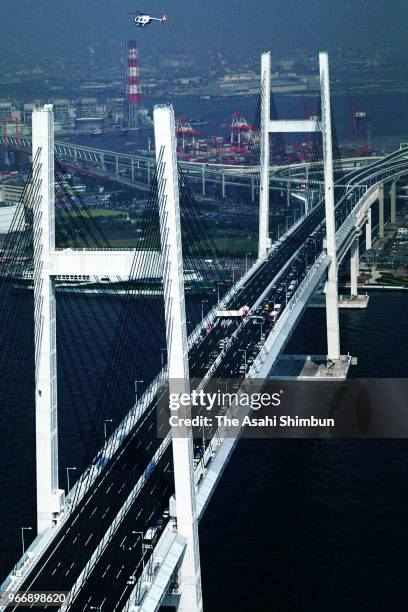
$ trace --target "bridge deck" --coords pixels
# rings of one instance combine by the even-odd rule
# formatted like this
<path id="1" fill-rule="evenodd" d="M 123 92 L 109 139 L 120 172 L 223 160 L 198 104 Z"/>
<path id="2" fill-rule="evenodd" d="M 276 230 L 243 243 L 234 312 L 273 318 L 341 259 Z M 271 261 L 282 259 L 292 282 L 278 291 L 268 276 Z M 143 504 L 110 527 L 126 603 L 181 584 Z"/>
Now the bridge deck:
<path id="1" fill-rule="evenodd" d="M 94 484 L 65 522 L 62 528 L 30 574 L 24 580 L 20 590 L 71 590 L 83 571 L 88 560 L 96 550 L 113 523 L 123 505 L 130 495 L 138 478 L 144 474 L 146 465 L 156 453 L 161 443 L 155 433 L 157 397 L 149 405 L 143 416 L 96 480 Z M 103 605 L 110 610 L 122 609 L 133 588 L 127 581 L 131 574 L 138 576 L 142 570 L 142 557 L 139 540 L 131 532 L 141 530 L 149 521 L 153 524 L 159 517 L 172 491 L 172 479 L 167 472 L 172 459 L 166 449 L 158 462 L 161 469 L 149 472 L 145 485 L 97 558 L 94 566 L 81 584 L 80 592 L 71 609 L 85 609 L 91 605 Z M 246 305 L 253 306 L 289 260 L 306 242 L 313 230 L 322 228 L 323 210 L 319 205 L 278 248 L 274 249 L 228 304 L 228 308 L 233 309 Z M 237 375 L 242 359 L 242 350 L 254 351 L 259 343 L 260 331 L 258 325 L 242 325 L 216 369 L 212 373 L 213 378 L 229 378 Z M 212 333 L 198 341 L 190 349 L 189 360 L 192 379 L 198 380 L 206 376 L 210 356 L 224 336 L 233 336 L 238 329 L 232 321 L 227 327 L 216 325 Z M 390 164 L 376 166 L 374 180 L 384 179 L 401 170 L 401 160 L 393 158 Z M 285 303 L 285 288 L 289 272 L 283 271 L 282 285 L 271 289 L 269 299 Z M 337 212 L 338 226 L 345 225 L 354 205 L 344 198 Z M 367 183 L 372 176 L 369 172 L 355 171 L 355 179 Z M 320 254 L 315 251 L 314 258 Z"/>

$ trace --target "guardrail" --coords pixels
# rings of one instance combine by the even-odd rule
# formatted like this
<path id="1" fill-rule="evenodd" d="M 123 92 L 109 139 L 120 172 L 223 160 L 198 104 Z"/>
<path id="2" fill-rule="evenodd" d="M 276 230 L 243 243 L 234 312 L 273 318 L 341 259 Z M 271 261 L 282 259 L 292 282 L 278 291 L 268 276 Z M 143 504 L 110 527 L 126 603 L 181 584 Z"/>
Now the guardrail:
<path id="1" fill-rule="evenodd" d="M 150 564 L 140 576 L 126 604 L 122 609 L 123 612 L 157 610 L 164 598 L 173 572 L 184 551 L 173 544 L 174 532 L 169 525 L 162 535 L 151 556 Z M 252 385 L 253 380 L 263 375 L 266 360 L 264 354 L 269 355 L 267 368 L 271 368 L 270 357 L 272 353 L 272 346 L 277 343 L 281 344 L 287 340 L 282 338 L 282 331 L 291 316 L 294 322 L 301 316 L 308 299 L 322 278 L 329 263 L 328 255 L 324 251 L 317 259 L 298 287 L 260 351 L 258 357 L 252 365 L 238 392 L 239 393 L 248 392 L 254 388 L 248 386 L 248 382 Z M 225 466 L 238 440 L 239 428 L 232 426 L 219 426 L 207 446 L 204 460 L 198 463 L 195 469 L 197 515 L 201 518 Z M 243 407 L 238 404 L 229 407 L 228 416 L 241 418 L 251 409 L 247 406 Z M 150 589 L 155 587 L 155 575 L 152 576 L 152 567 L 157 569 L 158 583 L 151 601 L 148 600 Z M 161 574 L 161 568 L 166 568 L 166 561 L 170 555 L 172 559 L 172 573 L 165 570 Z M 274 354 L 278 355 L 282 347 L 274 347 Z M 304 303 L 300 304 L 303 295 Z"/>
<path id="2" fill-rule="evenodd" d="M 66 503 L 57 525 L 49 529 L 43 534 L 35 539 L 27 550 L 25 556 L 17 562 L 1 585 L 0 590 L 18 590 L 18 586 L 22 584 L 39 562 L 49 546 L 58 534 L 74 510 L 101 474 L 124 440 L 136 426 L 153 401 L 160 388 L 167 379 L 167 367 L 164 367 L 150 384 L 138 401 L 131 409 L 94 458 L 92 463 L 80 477 L 66 497 Z M 218 308 L 234 297 L 241 288 L 264 261 L 260 259 L 248 271 L 229 291 L 223 298 L 218 305 L 215 305 L 202 321 L 198 324 L 188 339 L 188 348 L 190 349 L 196 341 L 203 328 L 203 324 L 214 322 Z"/>
<path id="3" fill-rule="evenodd" d="M 264 378 L 270 370 L 274 362 L 289 338 L 288 328 L 293 329 L 304 310 L 308 301 L 323 278 L 330 261 L 325 250 L 317 258 L 300 283 L 282 313 L 274 327 L 267 337 L 240 388 L 239 393 L 244 392 L 249 381 L 252 386 L 254 380 Z M 201 517 L 221 475 L 235 447 L 238 438 L 239 430 L 235 427 L 222 426 L 218 428 L 209 442 L 204 459 L 197 464 L 195 472 L 197 515 Z M 138 580 L 122 612 L 153 610 L 158 609 L 148 605 L 147 596 L 155 580 L 148 580 L 148 569 Z M 172 555 L 174 569 L 174 558 L 181 558 L 182 552 L 172 545 L 170 531 L 166 530 L 162 535 L 161 546 L 166 546 L 167 555 Z M 163 599 L 170 579 L 166 581 L 161 580 L 162 590 L 157 586 L 153 600 L 160 603 Z M 152 553 L 152 564 L 159 570 L 164 561 L 158 546 Z M 229 416 L 244 416 L 242 407 L 230 406 Z M 340 232 L 339 240 L 343 239 Z M 246 406 L 244 410 L 250 410 Z M 279 272 L 276 279 L 280 276 Z"/>

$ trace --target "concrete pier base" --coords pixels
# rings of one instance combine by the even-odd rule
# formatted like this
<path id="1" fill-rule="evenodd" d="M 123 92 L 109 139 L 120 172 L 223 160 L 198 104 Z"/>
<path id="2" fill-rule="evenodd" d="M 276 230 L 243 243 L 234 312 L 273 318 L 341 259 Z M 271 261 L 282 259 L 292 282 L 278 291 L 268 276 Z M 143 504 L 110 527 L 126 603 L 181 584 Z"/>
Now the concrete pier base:
<path id="1" fill-rule="evenodd" d="M 339 295 L 339 308 L 367 308 L 369 300 L 369 296 L 367 294 L 363 295 L 363 294 L 356 295 Z"/>
<path id="2" fill-rule="evenodd" d="M 275 363 L 268 377 L 269 379 L 314 381 L 323 380 L 342 380 L 347 378 L 352 359 L 350 355 L 341 355 L 339 360 L 334 361 L 328 360 L 327 355 L 295 355 L 281 354 Z"/>
<path id="3" fill-rule="evenodd" d="M 340 309 L 360 309 L 368 307 L 369 297 L 367 294 L 360 294 L 355 296 L 349 295 L 340 295 L 338 305 Z M 308 307 L 317 308 L 326 308 L 325 298 L 324 294 L 318 294 L 313 297 L 313 299 L 309 302 Z"/>

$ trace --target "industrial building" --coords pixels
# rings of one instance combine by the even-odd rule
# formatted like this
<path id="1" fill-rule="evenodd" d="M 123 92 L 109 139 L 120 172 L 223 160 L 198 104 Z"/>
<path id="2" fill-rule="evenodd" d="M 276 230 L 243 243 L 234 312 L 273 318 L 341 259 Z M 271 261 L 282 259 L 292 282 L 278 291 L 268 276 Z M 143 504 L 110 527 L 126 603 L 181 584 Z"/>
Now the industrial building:
<path id="1" fill-rule="evenodd" d="M 2 122 L 7 118 L 11 116 L 12 112 L 12 105 L 10 102 L 4 101 L 0 101 L 0 122 Z"/>
<path id="2" fill-rule="evenodd" d="M 97 116 L 97 99 L 94 97 L 88 97 L 86 98 L 82 98 L 78 100 L 76 107 L 76 119 L 95 117 Z"/>
<path id="3" fill-rule="evenodd" d="M 228 75 L 210 82 L 204 86 L 195 90 L 195 93 L 204 96 L 216 97 L 251 96 L 259 95 L 260 91 L 260 82 L 258 77 L 253 77 L 250 75 L 236 75 L 232 76 Z M 307 84 L 297 79 L 283 79 L 275 78 L 270 89 L 274 93 L 294 93 L 305 92 L 307 89 Z"/>
<path id="4" fill-rule="evenodd" d="M 0 202 L 5 202 L 6 204 L 15 203 L 19 202 L 23 193 L 24 188 L 22 185 L 10 183 L 0 183 Z"/>
<path id="5" fill-rule="evenodd" d="M 0 234 L 7 234 L 10 229 L 14 215 L 17 209 L 17 205 L 5 205 L 0 202 Z"/>

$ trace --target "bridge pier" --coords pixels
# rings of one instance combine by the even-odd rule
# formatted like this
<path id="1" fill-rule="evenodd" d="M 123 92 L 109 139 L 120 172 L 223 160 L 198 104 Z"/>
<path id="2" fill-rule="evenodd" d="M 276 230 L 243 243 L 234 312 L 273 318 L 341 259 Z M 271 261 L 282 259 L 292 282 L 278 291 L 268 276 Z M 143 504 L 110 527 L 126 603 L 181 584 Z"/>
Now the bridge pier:
<path id="1" fill-rule="evenodd" d="M 202 169 L 202 196 L 205 196 L 206 194 L 206 186 L 205 171 L 205 167 L 203 164 Z"/>
<path id="2" fill-rule="evenodd" d="M 379 237 L 380 239 L 384 238 L 384 229 L 385 225 L 384 218 L 385 217 L 384 210 L 384 184 L 382 183 L 379 188 L 380 189 L 379 200 Z"/>
<path id="3" fill-rule="evenodd" d="M 350 270 L 350 291 L 351 297 L 356 297 L 358 294 L 358 284 L 359 262 L 359 235 L 354 240 L 351 247 Z"/>
<path id="4" fill-rule="evenodd" d="M 390 220 L 392 224 L 396 224 L 396 203 L 397 197 L 396 199 L 397 191 L 397 181 L 393 179 L 391 186 L 390 194 L 391 202 L 390 207 L 391 205 L 390 214 Z"/>
<path id="5" fill-rule="evenodd" d="M 221 176 L 222 195 L 222 197 L 224 200 L 226 196 L 225 181 L 225 173 L 223 172 Z"/>
<path id="6" fill-rule="evenodd" d="M 350 295 L 340 295 L 339 308 L 368 308 L 369 295 L 365 294 L 358 294 L 358 286 L 359 266 L 360 260 L 359 256 L 360 246 L 359 247 L 360 232 L 354 239 L 351 245 L 350 254 Z"/>
<path id="7" fill-rule="evenodd" d="M 372 249 L 372 211 L 370 207 L 367 213 L 367 220 L 365 226 L 365 230 L 366 250 Z"/>

